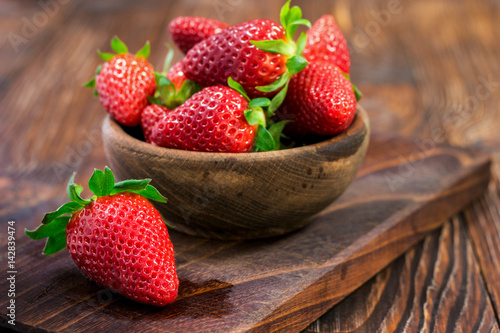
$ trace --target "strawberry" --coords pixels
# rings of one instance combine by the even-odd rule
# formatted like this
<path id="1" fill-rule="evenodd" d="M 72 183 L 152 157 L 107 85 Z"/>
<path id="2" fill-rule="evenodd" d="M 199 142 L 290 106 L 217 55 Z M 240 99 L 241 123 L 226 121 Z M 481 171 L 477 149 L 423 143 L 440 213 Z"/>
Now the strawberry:
<path id="1" fill-rule="evenodd" d="M 354 118 L 356 107 L 356 97 L 350 82 L 338 67 L 328 62 L 311 62 L 306 68 L 291 79 L 287 96 L 280 110 L 277 114 L 281 119 L 293 119 L 293 121 L 286 125 L 285 131 L 296 136 L 302 136 L 307 134 L 326 135 L 336 135 L 346 130 Z"/>
<path id="2" fill-rule="evenodd" d="M 268 107 L 272 102 L 266 98 L 250 99 L 241 85 L 229 78 L 228 86 L 213 86 L 205 88 L 191 97 L 182 105 L 166 114 L 153 128 L 150 138 L 153 144 L 160 146 L 187 150 L 217 152 L 231 152 L 236 153 L 263 150 L 273 150 L 280 146 L 275 144 L 281 134 L 284 124 L 275 124 L 269 120 L 269 116 L 264 111 L 263 107 Z"/>
<path id="3" fill-rule="evenodd" d="M 103 287 L 111 289 L 126 297 L 142 303 L 160 306 L 173 302 L 177 296 L 179 283 L 175 268 L 174 252 L 167 229 L 159 213 L 147 199 L 166 202 L 165 198 L 153 187 L 149 184 L 150 180 L 129 180 L 116 183 L 112 172 L 107 166 L 104 171 L 95 170 L 89 181 L 89 188 L 96 194 L 90 199 L 81 198 L 82 187 L 73 183 L 74 174 L 68 185 L 68 194 L 71 201 L 63 205 L 56 211 L 46 214 L 40 226 L 34 231 L 25 231 L 31 239 L 48 238 L 43 253 L 48 255 L 58 252 L 67 246 L 69 252 L 77 267 L 91 280 Z"/>
<path id="4" fill-rule="evenodd" d="M 339 67 L 344 73 L 348 74 L 350 69 L 350 58 L 346 40 L 336 23 L 334 19 L 331 15 L 324 15 L 313 24 L 311 28 L 306 32 L 307 36 L 307 41 L 303 53 L 304 58 L 310 62 L 319 60 L 329 62 Z"/>
<path id="5" fill-rule="evenodd" d="M 173 66 L 169 69 L 166 75 L 166 78 L 170 80 L 177 89 L 181 89 L 182 85 L 187 79 L 183 71 L 183 60 L 179 61 Z"/>
<path id="6" fill-rule="evenodd" d="M 168 113 L 154 126 L 151 141 L 158 146 L 181 149 L 199 151 L 226 152 L 249 152 L 253 146 L 257 131 L 257 125 L 249 125 L 245 118 L 244 112 L 248 109 L 248 103 L 245 97 L 229 87 L 221 86 L 210 86 L 195 94 L 179 107 Z"/>
<path id="7" fill-rule="evenodd" d="M 272 21 L 264 19 L 253 20 L 229 27 L 195 45 L 186 55 L 183 70 L 187 77 L 203 86 L 227 85 L 228 77 L 242 85 L 251 97 L 275 96 L 280 90 L 284 92 L 278 97 L 274 105 L 280 104 L 286 93 L 286 86 L 291 76 L 304 68 L 308 64 L 301 55 L 307 37 L 303 32 L 297 42 L 293 41 L 293 36 L 299 24 L 310 25 L 309 21 L 302 19 L 300 8 L 294 7 L 289 9 L 289 0 L 282 9 L 280 17 L 283 27 Z"/>
<path id="8" fill-rule="evenodd" d="M 99 52 L 100 57 L 107 61 L 103 65 L 98 68 L 96 77 L 86 84 L 87 87 L 94 87 L 101 103 L 109 114 L 110 113 L 117 122 L 125 126 L 137 126 L 140 121 L 140 115 L 143 109 L 149 104 L 148 97 L 154 94 L 156 86 L 154 72 L 153 68 L 146 59 L 149 54 L 149 42 L 135 55 L 128 54 L 128 49 L 124 43 L 115 37 L 111 42 L 111 46 L 117 55 Z"/>
<path id="9" fill-rule="evenodd" d="M 218 33 L 228 26 L 226 23 L 213 19 L 198 17 L 193 17 L 186 16 L 182 17 L 178 17 L 171 21 L 169 25 L 169 32 L 174 42 L 185 54 L 195 45 L 201 41 L 213 35 Z"/>
<path id="10" fill-rule="evenodd" d="M 143 131 L 144 137 L 146 142 L 152 143 L 151 138 L 152 130 L 156 123 L 160 121 L 170 110 L 164 106 L 153 104 L 154 105 L 149 105 L 145 108 L 141 114 L 141 126 Z"/>

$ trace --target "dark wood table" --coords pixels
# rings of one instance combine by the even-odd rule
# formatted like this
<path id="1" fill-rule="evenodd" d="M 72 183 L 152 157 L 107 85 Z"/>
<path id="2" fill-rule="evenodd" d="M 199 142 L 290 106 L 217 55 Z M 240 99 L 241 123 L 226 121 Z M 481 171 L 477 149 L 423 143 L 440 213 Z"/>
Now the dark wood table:
<path id="1" fill-rule="evenodd" d="M 313 21 L 326 12 L 334 15 L 349 41 L 352 58 L 352 79 L 365 94 L 361 104 L 369 111 L 374 132 L 401 134 L 425 140 L 484 150 L 493 156 L 492 178 L 488 192 L 450 220 L 305 329 L 305 332 L 463 331 L 498 332 L 500 305 L 500 199 L 499 179 L 500 121 L 500 45 L 498 41 L 500 2 L 496 0 L 466 1 L 436 0 L 326 1 L 293 1 L 303 8 L 304 16 Z M 135 51 L 148 39 L 153 45 L 151 60 L 154 65 L 160 66 L 164 52 L 161 45 L 168 40 L 167 24 L 173 17 L 181 15 L 207 16 L 223 20 L 230 24 L 257 17 L 276 19 L 283 1 L 212 0 L 208 1 L 87 1 L 67 0 L 25 1 L 0 0 L 0 194 L 1 247 L 5 249 L 7 241 L 6 226 L 9 220 L 17 221 L 17 230 L 34 227 L 46 211 L 53 210 L 58 204 L 68 178 L 74 170 L 78 171 L 77 181 L 88 179 L 93 169 L 104 167 L 100 128 L 104 110 L 82 85 L 90 77 L 99 61 L 95 49 L 106 49 L 111 37 L 117 34 Z M 16 244 L 19 251 L 28 241 L 24 236 Z"/>

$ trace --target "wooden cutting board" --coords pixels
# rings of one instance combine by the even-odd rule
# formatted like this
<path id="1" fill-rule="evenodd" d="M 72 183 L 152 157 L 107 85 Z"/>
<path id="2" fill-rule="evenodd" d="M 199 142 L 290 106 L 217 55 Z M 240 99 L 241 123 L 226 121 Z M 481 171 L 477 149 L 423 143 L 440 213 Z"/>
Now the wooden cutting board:
<path id="1" fill-rule="evenodd" d="M 193 237 L 171 231 L 180 283 L 179 296 L 176 302 L 163 308 L 156 308 L 135 303 L 93 284 L 78 271 L 65 250 L 49 258 L 40 254 L 43 247 L 42 242 L 23 242 L 16 254 L 16 329 L 23 331 L 30 329 L 54 332 L 90 331 L 94 332 L 240 332 L 299 331 L 373 276 L 393 260 L 421 239 L 425 234 L 441 225 L 446 219 L 482 193 L 488 184 L 490 163 L 489 157 L 483 153 L 447 146 L 437 146 L 431 141 L 421 141 L 398 137 L 373 136 L 366 159 L 356 179 L 339 199 L 316 217 L 308 227 L 286 236 L 254 241 L 216 241 Z M 8 285 L 5 278 L 0 281 L 2 296 L 0 307 L 0 326 L 11 327 L 6 321 L 7 293 Z M 7 267 L 4 255 L 1 267 Z"/>

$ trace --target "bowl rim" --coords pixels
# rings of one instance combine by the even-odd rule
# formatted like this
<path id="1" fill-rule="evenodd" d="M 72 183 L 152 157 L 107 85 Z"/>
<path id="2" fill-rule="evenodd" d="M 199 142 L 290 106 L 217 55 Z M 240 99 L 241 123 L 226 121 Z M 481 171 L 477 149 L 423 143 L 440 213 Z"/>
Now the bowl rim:
<path id="1" fill-rule="evenodd" d="M 236 159 L 247 159 L 249 158 L 253 160 L 263 158 L 285 157 L 303 153 L 316 152 L 332 145 L 343 144 L 349 139 L 358 135 L 365 129 L 368 136 L 370 131 L 368 116 L 366 111 L 358 104 L 353 121 L 346 131 L 327 140 L 305 146 L 273 151 L 244 153 L 218 152 L 206 152 L 192 151 L 163 147 L 156 146 L 136 138 L 127 133 L 108 113 L 102 122 L 102 129 L 103 141 L 106 141 L 105 137 L 115 137 L 115 142 L 119 142 L 122 148 L 147 155 L 160 157 L 180 155 L 179 158 L 190 159 L 217 160 L 222 157 Z"/>

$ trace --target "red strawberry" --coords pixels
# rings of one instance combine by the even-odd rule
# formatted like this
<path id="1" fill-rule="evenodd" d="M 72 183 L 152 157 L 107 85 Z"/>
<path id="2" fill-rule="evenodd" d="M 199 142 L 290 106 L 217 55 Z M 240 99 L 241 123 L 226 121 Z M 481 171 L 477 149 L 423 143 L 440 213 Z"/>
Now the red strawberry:
<path id="1" fill-rule="evenodd" d="M 245 97 L 231 88 L 223 86 L 210 86 L 195 94 L 183 104 L 167 114 L 154 126 L 151 141 L 158 146 L 181 149 L 199 151 L 226 152 L 249 152 L 253 146 L 257 131 L 257 125 L 249 125 L 245 118 L 244 112 L 248 109 L 248 103 Z"/>
<path id="2" fill-rule="evenodd" d="M 115 55 L 108 53 L 99 53 L 102 58 L 107 61 L 98 70 L 95 80 L 90 81 L 87 86 L 91 87 L 95 86 L 101 103 L 117 122 L 126 126 L 135 126 L 139 124 L 141 111 L 149 104 L 148 97 L 154 94 L 156 86 L 154 72 L 153 68 L 146 59 L 149 54 L 149 43 L 135 55 L 128 54 L 127 46 L 117 38 L 111 41 L 112 48 L 119 54 Z"/>
<path id="3" fill-rule="evenodd" d="M 166 75 L 166 78 L 170 80 L 178 90 L 179 89 L 183 86 L 182 85 L 187 79 L 183 71 L 183 62 L 182 60 L 177 62 L 174 66 L 169 69 Z"/>
<path id="4" fill-rule="evenodd" d="M 350 59 L 349 52 L 345 38 L 331 15 L 324 15 L 312 25 L 311 29 L 306 32 L 307 36 L 307 40 L 303 55 L 309 62 L 318 61 L 326 61 L 338 66 L 343 72 L 348 74 L 350 69 Z"/>
<path id="5" fill-rule="evenodd" d="M 175 44 L 180 48 L 182 52 L 186 53 L 195 45 L 201 41 L 213 35 L 218 33 L 228 26 L 226 23 L 213 19 L 198 17 L 190 17 L 187 16 L 183 17 L 178 17 L 171 21 L 169 25 L 169 32 Z"/>
<path id="6" fill-rule="evenodd" d="M 173 302 L 177 296 L 179 282 L 175 269 L 174 251 L 167 229 L 159 213 L 146 198 L 166 202 L 165 198 L 159 194 L 157 190 L 148 184 L 150 180 L 135 180 L 123 181 L 115 184 L 114 177 L 110 169 L 106 167 L 104 171 L 96 170 L 89 181 L 89 187 L 96 195 L 90 199 L 80 198 L 81 187 L 73 183 L 73 176 L 69 184 L 68 193 L 72 201 L 63 205 L 56 211 L 45 215 L 41 225 L 34 231 L 25 231 L 31 239 L 48 238 L 43 254 L 53 254 L 67 246 L 70 254 L 78 268 L 90 279 L 103 287 L 114 290 L 126 297 L 142 303 L 160 306 Z"/>
<path id="7" fill-rule="evenodd" d="M 287 58 L 280 54 L 259 50 L 256 46 L 250 43 L 251 39 L 258 41 L 284 39 L 285 33 L 282 27 L 273 21 L 260 19 L 246 22 L 230 27 L 198 44 L 187 53 L 184 63 L 184 72 L 188 78 L 204 86 L 225 85 L 229 76 L 241 84 L 251 96 L 264 95 L 256 90 L 256 86 L 265 86 L 274 82 L 285 72 Z"/>
<path id="8" fill-rule="evenodd" d="M 154 125 L 167 114 L 170 110 L 163 106 L 154 104 L 146 107 L 141 114 L 141 126 L 143 131 L 144 137 L 146 142 L 152 143 L 150 139 Z"/>
<path id="9" fill-rule="evenodd" d="M 184 72 L 187 77 L 203 86 L 226 85 L 229 77 L 241 84 L 250 97 L 274 96 L 289 80 L 292 74 L 298 72 L 308 64 L 301 55 L 305 40 L 305 32 L 296 44 L 293 40 L 293 35 L 299 24 L 311 25 L 308 21 L 301 19 L 301 10 L 297 7 L 289 8 L 289 2 L 287 2 L 282 10 L 281 18 L 283 27 L 272 21 L 264 19 L 253 20 L 229 27 L 195 45 L 187 54 L 184 61 Z"/>
<path id="10" fill-rule="evenodd" d="M 300 136 L 308 134 L 325 135 L 333 135 L 338 134 L 346 130 L 354 118 L 356 107 L 356 98 L 350 82 L 344 76 L 339 68 L 331 63 L 323 62 L 311 62 L 303 71 L 292 77 L 286 98 L 278 115 L 282 119 L 294 119 L 286 127 L 286 132 Z"/>

